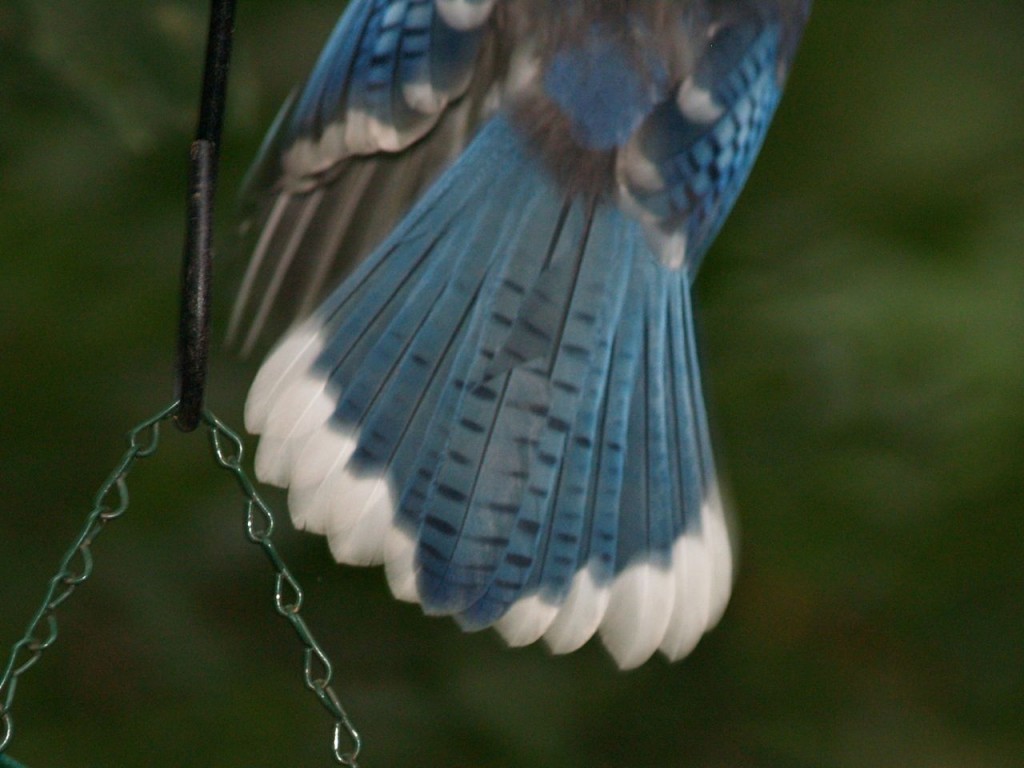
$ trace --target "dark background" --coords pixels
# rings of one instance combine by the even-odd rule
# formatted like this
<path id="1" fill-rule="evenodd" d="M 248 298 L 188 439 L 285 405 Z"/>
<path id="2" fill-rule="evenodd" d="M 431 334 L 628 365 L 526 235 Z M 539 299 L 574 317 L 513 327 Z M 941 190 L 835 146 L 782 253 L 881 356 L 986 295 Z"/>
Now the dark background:
<path id="1" fill-rule="evenodd" d="M 366 737 L 365 766 L 405 765 L 762 768 L 998 768 L 1024 765 L 1024 13 L 1018 0 L 819 0 L 790 87 L 757 168 L 701 276 L 699 302 L 718 451 L 741 527 L 741 567 L 733 601 L 720 627 L 682 664 L 654 660 L 635 672 L 619 673 L 597 643 L 570 657 L 552 658 L 540 647 L 510 653 L 493 632 L 468 636 L 391 599 L 380 571 L 336 568 L 322 540 L 279 526 L 279 543 L 307 590 L 307 617 L 335 661 L 337 690 Z M 205 30 L 205 5 L 191 0 L 39 0 L 0 5 L 0 644 L 16 640 L 102 481 L 122 452 L 127 429 L 170 402 L 186 154 L 193 125 Z M 21 681 L 13 755 L 32 766 L 327 765 L 330 722 L 302 685 L 300 645 L 271 607 L 272 578 L 262 556 L 243 536 L 240 505 L 229 477 L 213 468 L 205 438 L 169 432 L 161 453 L 132 474 L 133 507 L 98 540 L 96 576 L 61 610 L 61 640 Z M 339 11 L 339 2 L 241 0 L 220 200 L 221 236 L 227 235 L 235 190 L 279 102 L 309 68 Z M 256 361 L 240 361 L 216 346 L 209 405 L 235 426 Z M 218 339 L 232 287 L 218 282 Z"/>

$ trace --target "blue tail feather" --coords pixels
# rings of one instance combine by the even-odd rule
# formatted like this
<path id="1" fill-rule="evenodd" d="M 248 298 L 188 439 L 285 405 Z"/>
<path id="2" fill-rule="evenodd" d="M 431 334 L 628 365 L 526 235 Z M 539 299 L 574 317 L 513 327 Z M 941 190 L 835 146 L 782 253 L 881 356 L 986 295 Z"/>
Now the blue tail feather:
<path id="1" fill-rule="evenodd" d="M 643 309 L 644 291 L 642 267 L 638 262 L 646 255 L 634 240 L 629 249 L 632 265 L 619 327 L 614 340 L 596 454 L 594 458 L 597 475 L 591 497 L 586 525 L 586 536 L 583 562 L 587 562 L 598 580 L 609 581 L 615 573 L 618 529 L 628 442 L 629 413 L 634 391 L 643 337 Z"/>
<path id="2" fill-rule="evenodd" d="M 465 156 L 412 212 L 405 223 L 320 310 L 325 342 L 314 367 L 338 396 L 328 425 L 358 436 L 352 454 L 340 464 L 359 477 L 385 473 L 398 501 L 389 524 L 414 540 L 416 596 L 428 613 L 452 614 L 466 630 L 492 625 L 520 600 L 536 594 L 553 606 L 565 600 L 579 571 L 586 568 L 596 584 L 606 588 L 633 562 L 670 567 L 674 539 L 700 522 L 700 506 L 707 477 L 706 432 L 696 374 L 687 272 L 662 265 L 649 248 L 638 223 L 609 201 L 567 200 L 542 166 L 530 157 L 507 123 L 498 118 L 482 132 Z M 339 527 L 358 527 L 376 502 L 370 489 L 362 512 L 347 514 Z"/>
<path id="3" fill-rule="evenodd" d="M 688 281 L 681 278 L 670 293 L 670 306 L 668 359 L 665 367 L 667 396 L 669 403 L 670 454 L 670 475 L 673 480 L 673 501 L 675 534 L 679 535 L 685 531 L 699 530 L 704 481 L 701 472 L 700 450 L 692 380 L 699 378 L 695 360 L 691 355 L 691 338 L 688 329 L 692 325 Z"/>
<path id="4" fill-rule="evenodd" d="M 566 298 L 561 302 L 553 301 L 530 316 L 537 329 L 545 328 L 552 348 L 543 355 L 546 385 L 543 390 L 545 400 L 526 403 L 531 413 L 538 411 L 542 421 L 526 466 L 528 476 L 525 493 L 513 501 L 517 507 L 507 546 L 499 554 L 496 569 L 481 597 L 459 617 L 463 626 L 487 626 L 501 616 L 527 589 L 535 571 L 540 571 L 537 545 L 551 525 L 558 483 L 573 425 L 583 404 L 580 382 L 585 381 L 596 364 L 605 362 L 599 349 L 608 347 L 617 324 L 629 265 L 621 256 L 625 236 L 632 226 L 615 207 L 601 206 L 592 211 L 581 235 L 580 254 L 572 263 L 565 264 L 562 274 L 568 282 L 563 287 L 555 281 L 544 290 L 549 295 Z M 538 284 L 546 283 L 542 275 Z M 474 518 L 482 513 L 474 510 Z"/>
<path id="5" fill-rule="evenodd" d="M 597 444 L 601 437 L 602 414 L 611 361 L 612 343 L 610 339 L 596 346 L 594 364 L 589 372 L 574 426 L 567 443 L 552 514 L 538 568 L 530 586 L 540 592 L 545 599 L 554 604 L 560 603 L 568 592 L 575 572 L 584 562 L 589 549 L 588 523 L 592 518 L 591 510 L 597 475 Z"/>
<path id="6" fill-rule="evenodd" d="M 711 441 L 709 422 L 699 371 L 698 348 L 690 294 L 688 290 L 684 295 L 686 302 L 684 309 L 685 315 L 684 327 L 687 340 L 688 362 L 687 368 L 690 373 L 688 381 L 697 439 L 699 464 L 701 476 L 701 486 L 706 492 L 717 484 L 717 479 Z"/>
<path id="7" fill-rule="evenodd" d="M 599 220 L 605 227 L 596 227 L 591 237 L 610 251 L 614 258 L 600 288 L 608 293 L 606 310 L 610 318 L 616 319 L 596 338 L 588 370 L 577 378 L 562 383 L 570 393 L 579 395 L 574 421 L 562 447 L 564 454 L 559 469 L 550 511 L 537 538 L 537 555 L 529 581 L 523 589 L 525 593 L 540 593 L 547 602 L 556 605 L 564 600 L 576 571 L 584 563 L 589 547 L 589 523 L 597 472 L 595 460 L 610 369 L 614 336 L 623 307 L 632 264 L 630 244 L 634 234 L 628 220 L 605 212 Z"/>
<path id="8" fill-rule="evenodd" d="M 486 450 L 493 440 L 498 445 L 519 445 L 519 451 L 526 455 L 530 436 L 523 435 L 521 426 L 510 422 L 511 410 L 502 412 L 507 400 L 538 398 L 534 390 L 545 387 L 542 375 L 534 366 L 486 375 L 509 328 L 507 317 L 515 317 L 524 296 L 514 278 L 524 279 L 541 268 L 558 217 L 549 215 L 550 206 L 537 207 L 534 224 L 503 256 L 503 265 L 490 276 L 478 302 L 472 338 L 468 338 L 448 381 L 435 421 L 438 435 L 446 441 L 442 450 L 434 438 L 418 463 L 422 482 L 417 482 L 408 506 L 429 508 L 429 514 L 419 515 L 422 598 L 426 609 L 447 612 L 470 597 L 467 587 L 475 582 L 476 561 L 487 556 L 487 552 L 499 535 L 482 521 L 468 517 L 473 498 L 489 499 L 488 521 L 501 511 L 506 487 L 521 487 L 524 481 L 514 463 L 516 456 L 507 452 L 499 456 Z M 539 419 L 528 411 L 521 414 L 525 419 Z"/>
<path id="9" fill-rule="evenodd" d="M 471 148 L 464 159 L 438 182 L 395 231 L 359 269 L 332 294 L 318 312 L 328 340 L 315 366 L 329 376 L 339 392 L 346 389 L 365 356 L 372 350 L 416 290 L 432 290 L 433 285 L 445 285 L 457 274 L 461 261 L 459 249 L 465 243 L 488 235 L 483 225 L 497 223 L 486 216 L 483 220 L 462 213 L 479 195 L 479 173 L 500 185 L 511 184 L 509 153 L 498 148 L 486 153 Z M 502 218 L 513 219 L 513 211 L 505 211 Z M 466 249 L 461 257 L 478 257 Z"/>
<path id="10" fill-rule="evenodd" d="M 668 568 L 672 541 L 668 462 L 665 427 L 666 416 L 662 375 L 664 364 L 668 293 L 668 280 L 674 274 L 657 264 L 648 262 L 641 265 L 644 275 L 645 290 L 643 342 L 630 411 L 627 440 L 629 448 L 626 458 L 621 502 L 616 559 L 618 571 L 638 560 L 648 559 Z"/>
<path id="11" fill-rule="evenodd" d="M 518 227 L 507 233 L 507 238 L 494 240 L 503 243 L 503 251 L 494 255 L 495 261 L 487 275 L 472 297 L 468 325 L 453 357 L 452 367 L 441 385 L 442 390 L 423 443 L 413 460 L 409 463 L 408 480 L 399 484 L 404 490 L 400 507 L 400 517 L 404 526 L 414 534 L 420 529 L 425 505 L 436 469 L 442 459 L 442 454 L 456 410 L 464 395 L 465 383 L 470 377 L 469 371 L 477 359 L 482 338 L 491 319 L 488 308 L 500 303 L 502 293 L 501 289 L 509 255 L 521 251 L 531 253 L 547 249 L 547 240 L 541 240 L 537 233 L 525 228 Z M 520 217 L 544 219 L 549 213 L 551 201 L 545 195 L 535 195 L 514 210 L 511 219 L 518 222 Z M 430 547 L 444 547 L 444 541 L 432 542 L 427 528 L 421 532 Z M 516 202 L 501 200 L 499 207 Z M 461 276 L 456 278 L 456 284 L 465 278 Z"/>
<path id="12" fill-rule="evenodd" d="M 415 411 L 437 399 L 437 370 L 445 359 L 453 360 L 452 340 L 464 338 L 466 324 L 492 261 L 480 257 L 497 232 L 499 239 L 510 235 L 517 217 L 510 213 L 528 202 L 530 187 L 511 183 L 507 191 L 510 210 L 490 209 L 480 216 L 459 218 L 443 240 L 429 243 L 421 257 L 432 264 L 405 297 L 385 331 L 374 337 L 374 344 L 344 389 L 345 394 L 334 417 L 357 428 L 367 419 L 367 427 L 361 431 L 359 461 L 369 469 L 383 457 L 390 458 L 404 427 Z M 424 429 L 412 431 L 412 437 L 419 439 Z"/>
<path id="13" fill-rule="evenodd" d="M 496 275 L 492 301 L 481 308 L 483 330 L 465 377 L 452 383 L 453 392 L 458 390 L 458 400 L 442 461 L 435 471 L 430 498 L 432 510 L 423 520 L 424 579 L 420 579 L 426 605 L 447 612 L 463 608 L 475 600 L 496 566 L 494 552 L 506 546 L 510 527 L 515 521 L 515 512 L 527 489 L 530 460 L 545 415 L 540 404 L 547 402 L 550 387 L 542 360 L 520 360 L 518 350 L 511 353 L 519 364 L 498 370 L 493 364 L 503 358 L 502 349 L 515 334 L 516 319 L 552 251 L 546 244 L 543 249 L 516 249 L 502 274 Z M 544 239 L 562 238 L 564 218 L 554 221 L 542 217 L 531 222 Z M 439 561 L 439 572 L 428 565 L 428 559 Z"/>

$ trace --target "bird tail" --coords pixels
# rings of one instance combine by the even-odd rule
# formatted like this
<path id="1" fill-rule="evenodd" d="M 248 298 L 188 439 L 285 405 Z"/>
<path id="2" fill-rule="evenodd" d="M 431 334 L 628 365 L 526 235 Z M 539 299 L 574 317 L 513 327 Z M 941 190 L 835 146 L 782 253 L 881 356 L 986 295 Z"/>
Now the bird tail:
<path id="1" fill-rule="evenodd" d="M 494 118 L 391 235 L 306 323 L 294 329 L 264 363 L 248 397 L 245 424 L 261 437 L 255 465 L 262 480 L 289 488 L 289 506 L 296 525 L 327 536 L 336 560 L 360 565 L 383 564 L 396 597 L 420 602 L 427 613 L 452 615 L 467 631 L 494 625 L 513 646 L 544 638 L 555 653 L 576 650 L 597 631 L 621 667 L 637 666 L 659 649 L 672 659 L 686 655 L 723 612 L 733 579 L 730 543 L 715 476 L 699 377 L 687 270 L 665 267 L 649 250 L 639 224 L 609 200 L 566 196 L 504 118 Z"/>

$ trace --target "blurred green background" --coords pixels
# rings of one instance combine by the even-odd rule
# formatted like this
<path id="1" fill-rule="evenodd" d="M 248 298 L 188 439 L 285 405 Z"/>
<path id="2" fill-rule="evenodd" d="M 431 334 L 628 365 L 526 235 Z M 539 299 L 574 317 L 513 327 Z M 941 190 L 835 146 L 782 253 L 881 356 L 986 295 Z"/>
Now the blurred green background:
<path id="1" fill-rule="evenodd" d="M 448 620 L 431 620 L 390 598 L 381 572 L 334 567 L 323 541 L 280 526 L 280 545 L 307 589 L 307 617 L 336 662 L 336 689 L 366 736 L 365 765 L 768 768 L 998 768 L 1024 765 L 1024 10 L 1018 0 L 819 0 L 790 87 L 758 165 L 700 280 L 699 300 L 718 451 L 741 524 L 741 570 L 732 603 L 720 627 L 682 664 L 654 660 L 636 672 L 619 673 L 598 645 L 559 659 L 538 648 L 508 652 L 494 633 L 463 636 Z M 200 73 L 206 8 L 194 0 L 10 0 L 0 6 L 0 636 L 5 646 L 19 635 L 98 486 L 123 450 L 126 430 L 170 401 L 185 166 Z M 272 578 L 260 552 L 246 542 L 233 483 L 213 467 L 205 440 L 169 433 L 161 454 L 132 475 L 133 509 L 98 540 L 96 576 L 63 608 L 61 641 L 22 679 L 12 754 L 32 766 L 328 765 L 329 721 L 301 683 L 299 643 L 271 608 Z M 227 234 L 235 189 L 281 99 L 309 68 L 340 9 L 337 2 L 241 0 L 221 187 L 220 220 Z M 208 404 L 235 426 L 255 363 L 216 349 Z M 232 286 L 217 283 L 219 328 Z"/>

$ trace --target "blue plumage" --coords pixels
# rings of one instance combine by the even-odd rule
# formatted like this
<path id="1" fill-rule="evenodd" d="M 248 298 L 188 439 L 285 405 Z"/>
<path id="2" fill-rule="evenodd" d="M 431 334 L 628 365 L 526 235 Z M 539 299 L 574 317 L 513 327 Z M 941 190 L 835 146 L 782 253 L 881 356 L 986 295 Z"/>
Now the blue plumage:
<path id="1" fill-rule="evenodd" d="M 400 149 L 434 125 L 438 113 L 451 98 L 464 92 L 473 73 L 485 29 L 478 27 L 454 29 L 438 11 L 434 0 L 366 0 L 350 4 L 324 49 L 298 101 L 289 126 L 288 140 L 293 143 L 326 144 L 319 148 L 318 166 L 325 169 L 349 154 L 367 154 L 383 149 L 394 151 Z M 344 127 L 336 141 L 324 140 L 333 127 Z"/>
<path id="2" fill-rule="evenodd" d="M 585 148 L 596 151 L 612 150 L 626 142 L 640 123 L 657 103 L 665 90 L 666 73 L 658 61 L 639 56 L 612 30 L 602 25 L 595 25 L 579 43 L 569 45 L 555 54 L 545 71 L 543 87 L 545 93 L 569 120 L 572 136 Z"/>
<path id="3" fill-rule="evenodd" d="M 411 189 L 386 215 L 398 223 L 312 316 L 293 328 L 263 365 L 247 401 L 247 426 L 261 437 L 256 469 L 264 479 L 290 488 L 289 505 L 298 526 L 325 534 L 338 561 L 385 565 L 393 591 L 432 614 L 451 614 L 467 631 L 494 625 L 515 646 L 544 638 L 555 652 L 573 651 L 597 631 L 621 667 L 635 666 L 659 649 L 672 659 L 685 655 L 720 616 L 731 588 L 732 560 L 701 393 L 690 293 L 697 267 L 742 187 L 774 111 L 808 7 L 806 0 L 648 0 L 611 5 L 592 0 L 353 0 L 280 131 L 280 180 L 268 199 L 264 227 L 235 314 L 241 319 L 263 272 L 274 274 L 248 336 L 252 341 L 293 269 L 316 274 L 302 300 L 317 295 L 326 267 L 358 225 L 343 190 Z"/>

